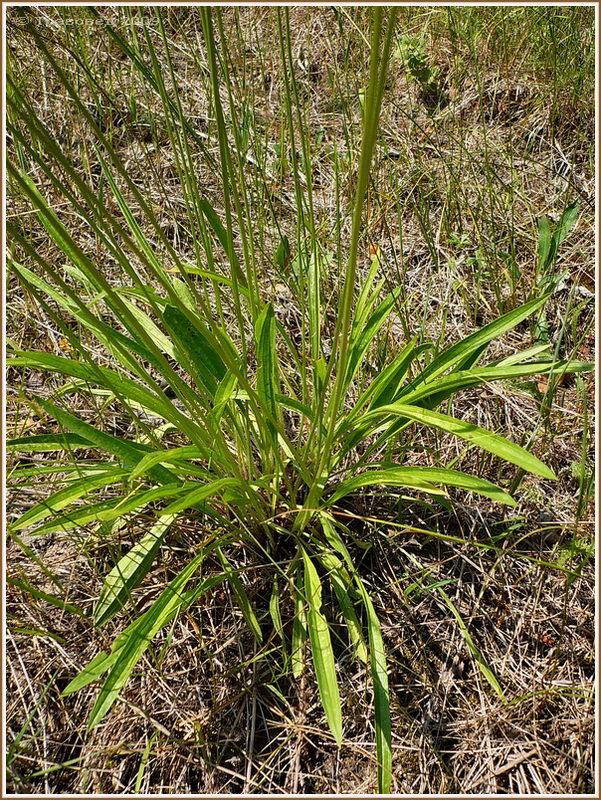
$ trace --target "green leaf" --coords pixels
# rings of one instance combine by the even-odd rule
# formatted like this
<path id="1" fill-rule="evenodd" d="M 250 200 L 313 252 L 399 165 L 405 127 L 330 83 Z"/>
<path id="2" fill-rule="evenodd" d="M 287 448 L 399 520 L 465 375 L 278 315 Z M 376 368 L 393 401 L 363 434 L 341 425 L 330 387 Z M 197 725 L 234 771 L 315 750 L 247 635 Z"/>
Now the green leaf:
<path id="1" fill-rule="evenodd" d="M 372 602 L 359 576 L 355 572 L 355 581 L 367 612 L 367 617 L 371 672 L 374 689 L 376 746 L 378 764 L 378 791 L 381 795 L 390 793 L 392 770 L 391 728 L 390 705 L 388 682 L 388 671 L 384 644 L 379 621 Z"/>
<path id="2" fill-rule="evenodd" d="M 173 306 L 166 306 L 163 317 L 166 326 L 170 331 L 177 345 L 179 352 L 183 354 L 199 387 L 203 388 L 214 398 L 217 387 L 226 375 L 226 367 L 220 355 L 215 351 L 202 331 L 203 323 L 198 319 L 198 327 L 179 309 Z"/>
<path id="3" fill-rule="evenodd" d="M 343 616 L 352 646 L 359 660 L 366 664 L 368 663 L 368 654 L 362 632 L 361 625 L 357 617 L 349 592 L 352 586 L 352 581 L 347 571 L 340 560 L 330 552 L 324 551 L 319 553 L 319 559 L 328 572 L 328 576 L 337 598 L 339 606 Z"/>
<path id="4" fill-rule="evenodd" d="M 236 390 L 237 384 L 236 377 L 231 373 L 227 373 L 217 388 L 214 399 L 213 406 L 211 413 L 216 423 L 219 423 L 227 405 L 234 395 Z"/>
<path id="5" fill-rule="evenodd" d="M 66 433 L 58 434 L 48 434 L 19 437 L 13 439 L 7 440 L 6 445 L 7 451 L 27 452 L 41 452 L 66 451 L 77 449 L 89 449 L 95 446 L 89 440 L 79 435 L 70 433 Z"/>
<path id="6" fill-rule="evenodd" d="M 64 601 L 60 598 L 38 589 L 27 581 L 9 577 L 6 578 L 8 585 L 15 587 L 29 594 L 36 599 L 46 602 L 55 607 L 81 617 L 85 616 L 84 611 L 77 605 Z"/>
<path id="7" fill-rule="evenodd" d="M 207 200 L 202 197 L 198 199 L 198 203 L 204 215 L 228 257 L 231 261 L 231 265 L 235 272 L 237 281 L 246 286 L 246 279 L 240 265 L 238 257 L 233 249 L 230 251 L 227 231 L 215 211 Z"/>
<path id="8" fill-rule="evenodd" d="M 559 247 L 566 238 L 568 234 L 575 224 L 578 218 L 579 212 L 579 205 L 577 201 L 566 207 L 552 234 L 551 228 L 547 217 L 542 217 L 539 221 L 539 241 L 538 252 L 540 277 L 546 276 L 552 268 L 556 260 Z"/>
<path id="9" fill-rule="evenodd" d="M 586 362 L 568 361 L 549 361 L 524 364 L 517 364 L 490 366 L 463 371 L 458 371 L 438 378 L 426 384 L 421 384 L 412 391 L 402 395 L 402 402 L 406 404 L 421 404 L 424 399 L 428 398 L 428 407 L 436 406 L 459 391 L 484 383 L 502 380 L 510 380 L 534 375 L 579 372 L 588 371 L 595 366 Z"/>
<path id="10" fill-rule="evenodd" d="M 59 530 L 64 531 L 84 525 L 90 522 L 111 522 L 134 511 L 138 511 L 156 501 L 175 496 L 186 490 L 185 486 L 171 484 L 152 488 L 147 490 L 118 497 L 92 504 L 79 507 L 65 513 L 55 515 L 52 520 L 34 529 L 30 535 L 41 536 Z"/>
<path id="11" fill-rule="evenodd" d="M 262 407 L 268 412 L 270 420 L 278 418 L 279 407 L 277 403 L 277 395 L 279 387 L 278 372 L 278 362 L 276 350 L 276 326 L 272 304 L 266 304 L 256 320 L 255 328 L 257 364 L 257 394 Z M 277 445 L 277 433 L 274 425 L 268 420 L 268 427 L 270 431 L 274 449 Z"/>
<path id="12" fill-rule="evenodd" d="M 314 363 L 321 357 L 321 283 L 322 257 L 315 246 L 309 260 L 308 283 L 309 326 L 311 342 L 311 351 Z"/>
<path id="13" fill-rule="evenodd" d="M 119 646 L 110 657 L 112 668 L 104 683 L 91 712 L 88 722 L 89 729 L 98 725 L 109 711 L 145 650 L 149 647 L 154 637 L 163 626 L 169 622 L 185 600 L 184 590 L 187 584 L 199 567 L 207 553 L 201 552 L 171 581 L 151 607 L 120 636 L 115 644 Z M 209 584 L 210 579 L 206 579 L 201 585 Z"/>
<path id="14" fill-rule="evenodd" d="M 351 343 L 347 370 L 346 383 L 348 385 L 354 376 L 365 354 L 371 343 L 389 316 L 402 289 L 397 288 L 387 296 L 371 315 L 363 327 L 358 329 L 354 325 L 351 335 Z"/>
<path id="15" fill-rule="evenodd" d="M 579 205 L 578 201 L 575 201 L 568 205 L 562 214 L 556 230 L 557 247 L 558 246 L 563 243 L 571 229 L 575 226 L 579 213 Z"/>
<path id="16" fill-rule="evenodd" d="M 416 346 L 415 340 L 406 345 L 395 358 L 372 382 L 361 396 L 351 411 L 344 415 L 337 431 L 338 438 L 350 428 L 352 423 L 364 407 L 369 404 L 371 409 L 390 403 L 394 400 L 409 368 L 414 359 L 424 350 L 429 349 L 431 345 Z M 344 442 L 345 453 L 361 440 L 362 436 L 361 431 L 353 431 L 352 435 Z"/>
<path id="17" fill-rule="evenodd" d="M 66 487 L 52 494 L 44 500 L 36 504 L 16 520 L 10 524 L 11 530 L 17 531 L 34 524 L 68 505 L 75 500 L 88 494 L 95 489 L 121 481 L 129 474 L 129 470 L 125 469 L 114 468 L 100 474 L 73 481 Z"/>
<path id="18" fill-rule="evenodd" d="M 186 263 L 182 265 L 184 270 L 187 274 L 198 275 L 212 281 L 212 282 L 224 285 L 230 288 L 234 288 L 234 281 L 229 277 L 204 269 Z M 245 286 L 238 284 L 238 292 L 245 297 L 250 299 L 250 292 Z M 183 303 L 192 310 L 196 309 L 195 303 Z M 169 273 L 174 270 L 168 270 Z"/>
<path id="19" fill-rule="evenodd" d="M 158 371 L 162 373 L 161 365 L 150 351 L 140 343 L 108 325 L 91 314 L 79 297 L 80 306 L 76 301 L 76 295 L 70 295 L 68 289 L 64 292 L 56 291 L 48 284 L 25 267 L 9 259 L 12 268 L 17 274 L 23 285 L 30 291 L 34 291 L 32 287 L 39 288 L 42 292 L 56 301 L 58 305 L 74 316 L 85 329 L 90 331 L 114 354 L 118 361 L 123 362 L 123 347 L 135 353 L 153 365 Z M 132 367 L 132 362 L 128 360 L 127 365 Z M 14 239 L 16 234 L 12 233 Z"/>
<path id="20" fill-rule="evenodd" d="M 299 566 L 297 573 L 293 582 L 294 612 L 291 647 L 291 663 L 293 676 L 298 679 L 304 670 L 305 663 L 304 646 L 307 636 L 306 605 L 303 598 L 303 574 Z"/>
<path id="21" fill-rule="evenodd" d="M 118 651 L 110 654 L 103 652 L 98 653 L 80 673 L 74 678 L 70 682 L 61 693 L 61 696 L 66 696 L 76 692 L 95 681 L 111 667 L 115 662 L 118 656 Z"/>
<path id="22" fill-rule="evenodd" d="M 205 500 L 220 493 L 228 487 L 241 487 L 243 484 L 238 479 L 232 478 L 221 478 L 200 487 L 189 492 L 183 497 L 168 506 L 160 513 L 166 515 L 177 513 L 187 508 L 192 507 Z"/>
<path id="23" fill-rule="evenodd" d="M 451 469 L 427 467 L 391 467 L 393 468 L 373 470 L 354 476 L 340 484 L 328 502 L 334 503 L 341 498 L 362 487 L 375 485 L 407 486 L 420 488 L 420 484 L 429 482 L 452 486 L 471 491 L 490 498 L 500 503 L 512 506 L 516 505 L 515 500 L 507 493 L 489 481 L 457 471 Z"/>
<path id="24" fill-rule="evenodd" d="M 303 549 L 304 575 L 304 584 L 308 607 L 307 621 L 313 661 L 315 669 L 320 697 L 330 729 L 338 745 L 342 743 L 342 713 L 329 627 L 326 620 L 321 611 L 321 584 L 316 570 L 307 553 Z"/>
<path id="25" fill-rule="evenodd" d="M 23 366 L 51 371 L 78 378 L 109 389 L 122 398 L 136 402 L 148 410 L 177 425 L 180 420 L 180 416 L 171 404 L 165 402 L 154 394 L 134 381 L 110 369 L 42 352 L 19 352 L 14 356 L 6 360 L 8 366 Z"/>
<path id="26" fill-rule="evenodd" d="M 257 617 L 242 583 L 236 573 L 227 559 L 223 554 L 219 547 L 216 551 L 225 573 L 227 580 L 231 587 L 235 595 L 243 615 L 255 639 L 260 643 L 263 641 L 263 635 Z"/>
<path id="27" fill-rule="evenodd" d="M 280 594 L 277 576 L 274 576 L 272 592 L 270 597 L 269 606 L 269 610 L 273 625 L 275 630 L 282 642 L 282 646 L 285 647 L 285 638 L 280 609 Z"/>
<path id="28" fill-rule="evenodd" d="M 205 458 L 211 454 L 207 451 L 192 445 L 157 451 L 151 452 L 144 456 L 131 471 L 128 480 L 133 481 L 138 478 L 147 473 L 157 464 L 161 464 L 193 458 Z"/>
<path id="29" fill-rule="evenodd" d="M 500 317 L 441 353 L 400 393 L 399 398 L 403 397 L 418 386 L 434 379 L 452 367 L 463 361 L 472 353 L 478 350 L 484 345 L 499 337 L 541 308 L 548 300 L 551 295 L 547 293 Z"/>
<path id="30" fill-rule="evenodd" d="M 509 366 L 526 362 L 530 358 L 537 356 L 550 349 L 550 343 L 542 343 L 518 352 L 498 361 L 494 362 L 487 366 Z"/>
<path id="31" fill-rule="evenodd" d="M 376 254 L 372 257 L 371 262 L 370 269 L 364 281 L 358 298 L 355 307 L 353 323 L 353 329 L 362 330 L 365 326 L 365 321 L 377 300 L 383 284 L 381 280 L 372 292 L 372 290 L 377 273 L 381 266 L 381 252 L 378 247 Z"/>
<path id="32" fill-rule="evenodd" d="M 536 457 L 523 448 L 496 434 L 469 423 L 457 419 L 451 416 L 413 406 L 405 405 L 402 401 L 382 407 L 365 415 L 361 420 L 374 419 L 383 415 L 392 415 L 405 418 L 455 435 L 527 471 L 541 476 L 548 479 L 556 479 L 554 473 Z"/>
<path id="33" fill-rule="evenodd" d="M 119 439 L 109 434 L 102 432 L 70 413 L 41 398 L 36 398 L 35 402 L 51 416 L 55 418 L 63 427 L 89 441 L 91 445 L 108 452 L 118 457 L 129 467 L 135 466 L 143 456 L 139 447 L 123 439 Z M 179 479 L 163 467 L 157 465 L 149 473 L 158 483 L 179 483 Z"/>
<path id="34" fill-rule="evenodd" d="M 98 627 L 102 626 L 114 616 L 123 606 L 131 596 L 132 592 L 142 581 L 152 565 L 166 532 L 174 520 L 176 515 L 171 515 L 160 519 L 151 529 L 149 533 L 125 555 L 119 561 L 106 577 L 94 613 L 95 622 Z"/>
<path id="35" fill-rule="evenodd" d="M 499 697 L 504 701 L 505 697 L 501 685 L 474 642 L 465 623 L 456 607 L 443 589 L 436 586 L 436 591 L 440 594 L 444 601 L 459 624 L 460 630 L 470 652 L 480 671 Z"/>
<path id="36" fill-rule="evenodd" d="M 122 301 L 127 308 L 140 325 L 153 340 L 162 352 L 175 359 L 176 355 L 172 341 L 165 335 L 148 315 L 137 306 L 125 297 L 122 297 Z"/>
<path id="37" fill-rule="evenodd" d="M 285 235 L 281 237 L 274 259 L 275 264 L 284 272 L 288 270 L 290 258 L 290 244 L 288 239 Z"/>

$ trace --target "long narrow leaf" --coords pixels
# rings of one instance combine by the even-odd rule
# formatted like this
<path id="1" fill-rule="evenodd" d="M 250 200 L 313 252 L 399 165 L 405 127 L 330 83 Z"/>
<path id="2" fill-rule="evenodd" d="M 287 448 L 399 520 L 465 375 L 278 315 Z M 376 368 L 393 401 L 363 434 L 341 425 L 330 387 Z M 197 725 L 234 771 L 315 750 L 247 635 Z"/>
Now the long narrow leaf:
<path id="1" fill-rule="evenodd" d="M 95 624 L 100 627 L 110 620 L 120 609 L 130 597 L 133 590 L 141 583 L 154 561 L 157 552 L 167 531 L 175 519 L 175 514 L 161 518 L 151 529 L 150 532 L 125 555 L 119 561 L 106 577 L 98 602 L 94 610 Z"/>
<path id="2" fill-rule="evenodd" d="M 342 744 L 342 713 L 329 627 L 327 622 L 321 611 L 321 584 L 316 570 L 307 553 L 303 549 L 304 575 L 304 583 L 308 606 L 307 620 L 313 661 L 315 669 L 320 697 L 330 729 L 337 743 Z"/>
<path id="3" fill-rule="evenodd" d="M 496 434 L 469 423 L 457 419 L 451 416 L 398 402 L 370 412 L 361 419 L 365 420 L 378 418 L 383 415 L 402 417 L 453 434 L 518 466 L 527 471 L 541 476 L 548 479 L 556 479 L 554 473 L 536 457 L 523 448 Z"/>
<path id="4" fill-rule="evenodd" d="M 364 486 L 382 485 L 418 487 L 422 481 L 442 484 L 446 486 L 452 486 L 468 490 L 490 498 L 500 503 L 512 506 L 517 504 L 511 496 L 491 482 L 452 469 L 425 467 L 393 467 L 391 468 L 374 470 L 356 475 L 340 484 L 329 499 L 329 504 L 334 502 Z"/>
<path id="5" fill-rule="evenodd" d="M 402 397 L 417 386 L 421 384 L 432 380 L 465 359 L 469 355 L 513 328 L 545 305 L 551 295 L 545 294 L 507 313 L 444 351 L 434 359 L 400 395 Z"/>
<path id="6" fill-rule="evenodd" d="M 108 452 L 118 457 L 128 466 L 132 467 L 136 465 L 143 456 L 139 447 L 127 441 L 103 432 L 67 411 L 41 398 L 37 398 L 35 402 L 41 406 L 49 415 L 53 417 L 65 428 L 89 441 L 91 445 Z M 156 465 L 149 473 L 157 481 L 163 483 L 180 483 L 179 479 L 162 466 Z"/>

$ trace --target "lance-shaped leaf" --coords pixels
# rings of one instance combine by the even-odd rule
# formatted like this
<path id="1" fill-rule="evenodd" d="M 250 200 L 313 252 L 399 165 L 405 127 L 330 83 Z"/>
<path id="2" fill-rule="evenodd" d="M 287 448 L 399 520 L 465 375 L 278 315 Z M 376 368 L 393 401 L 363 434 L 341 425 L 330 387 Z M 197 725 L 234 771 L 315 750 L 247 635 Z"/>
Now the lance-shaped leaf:
<path id="1" fill-rule="evenodd" d="M 151 529 L 149 533 L 123 556 L 106 577 L 94 614 L 96 625 L 100 627 L 113 617 L 120 610 L 130 597 L 134 589 L 141 583 L 154 561 L 165 534 L 175 518 L 175 514 L 161 518 Z"/>
<path id="2" fill-rule="evenodd" d="M 139 446 L 101 431 L 67 411 L 41 398 L 36 398 L 35 402 L 51 416 L 55 418 L 63 427 L 89 441 L 91 445 L 110 453 L 121 459 L 126 466 L 134 467 L 144 455 Z M 161 465 L 157 465 L 149 473 L 158 483 L 178 483 L 179 479 Z"/>
<path id="3" fill-rule="evenodd" d="M 458 342 L 435 357 L 429 366 L 422 371 L 400 394 L 400 398 L 421 384 L 432 380 L 449 369 L 465 362 L 468 357 L 473 353 L 480 350 L 491 341 L 499 337 L 541 308 L 551 296 L 547 293 L 500 317 L 469 336 Z"/>
<path id="4" fill-rule="evenodd" d="M 200 449 L 192 445 L 154 452 L 150 452 L 141 459 L 131 472 L 129 477 L 130 481 L 140 477 L 149 472 L 157 464 L 161 464 L 193 458 L 206 458 L 211 455 L 210 451 L 204 449 Z"/>
<path id="5" fill-rule="evenodd" d="M 307 553 L 303 549 L 304 575 L 304 586 L 308 607 L 307 620 L 312 654 L 321 702 L 331 731 L 337 743 L 342 744 L 342 717 L 340 699 L 329 627 L 327 622 L 322 613 L 321 584 L 316 570 Z"/>
<path id="6" fill-rule="evenodd" d="M 124 480 L 129 473 L 129 469 L 113 468 L 99 474 L 73 481 L 67 486 L 51 495 L 33 506 L 10 525 L 11 529 L 16 531 L 37 523 L 54 513 L 66 507 L 73 501 L 82 497 L 99 488 Z"/>
<path id="7" fill-rule="evenodd" d="M 305 644 L 307 637 L 307 624 L 306 605 L 303 596 L 303 573 L 299 566 L 293 582 L 294 608 L 294 613 L 291 642 L 291 664 L 293 676 L 298 679 L 304 670 L 305 662 Z"/>
<path id="8" fill-rule="evenodd" d="M 352 477 L 340 484 L 328 502 L 333 503 L 360 488 L 367 486 L 380 485 L 422 488 L 423 483 L 431 482 L 472 491 L 506 505 L 515 506 L 516 502 L 510 495 L 489 481 L 451 469 L 428 467 L 394 467 L 386 469 L 372 470 Z"/>
<path id="9" fill-rule="evenodd" d="M 160 629 L 169 622 L 185 600 L 184 589 L 207 554 L 203 551 L 197 556 L 171 581 L 148 611 L 143 615 L 121 635 L 117 656 L 97 698 L 88 721 L 88 728 L 92 728 L 100 723 L 115 701 L 138 661 Z"/>
<path id="10" fill-rule="evenodd" d="M 354 325 L 351 335 L 351 344 L 346 379 L 346 384 L 350 383 L 356 372 L 369 346 L 387 319 L 392 310 L 401 290 L 395 288 L 378 306 L 367 320 L 364 327 L 359 328 Z"/>
<path id="11" fill-rule="evenodd" d="M 339 558 L 330 552 L 324 551 L 319 554 L 319 559 L 328 572 L 328 576 L 335 593 L 342 615 L 344 619 L 351 643 L 358 658 L 364 663 L 368 663 L 368 655 L 360 623 L 357 617 L 349 592 L 352 588 L 352 580 Z"/>
<path id="12" fill-rule="evenodd" d="M 87 439 L 74 433 L 53 433 L 22 437 L 11 439 L 6 441 L 6 450 L 20 452 L 41 452 L 66 451 L 77 449 L 89 449 L 95 446 Z"/>
<path id="13" fill-rule="evenodd" d="M 277 433 L 271 420 L 279 419 L 279 407 L 277 403 L 277 396 L 279 388 L 278 369 L 278 363 L 276 349 L 276 324 L 272 304 L 266 304 L 256 320 L 255 328 L 257 364 L 257 395 L 262 406 L 267 412 L 269 416 L 268 427 L 270 431 L 274 448 L 277 443 Z"/>
<path id="14" fill-rule="evenodd" d="M 427 398 L 429 407 L 438 405 L 461 390 L 488 382 L 521 378 L 533 375 L 589 372 L 595 366 L 589 362 L 571 361 L 547 361 L 522 364 L 498 365 L 459 371 L 437 378 L 427 383 L 422 383 L 407 394 L 403 393 L 402 402 L 406 404 L 422 403 Z"/>
<path id="15" fill-rule="evenodd" d="M 388 684 L 388 674 L 384 644 L 379 621 L 370 597 L 354 566 L 349 553 L 331 519 L 326 513 L 320 513 L 320 519 L 324 533 L 328 542 L 343 558 L 349 572 L 352 576 L 367 613 L 370 667 L 374 691 L 376 740 L 376 747 L 378 762 L 378 791 L 383 794 L 390 793 L 392 769 L 390 702 Z"/>
<path id="16" fill-rule="evenodd" d="M 133 401 L 159 416 L 178 425 L 181 416 L 171 403 L 166 402 L 145 388 L 129 378 L 125 377 L 110 369 L 78 361 L 41 352 L 20 352 L 7 360 L 7 366 L 21 366 L 47 370 L 78 378 L 96 385 L 106 387 L 125 400 Z"/>
<path id="17" fill-rule="evenodd" d="M 178 351 L 184 366 L 190 371 L 198 385 L 209 393 L 210 397 L 214 397 L 216 390 L 226 373 L 226 367 L 221 357 L 210 344 L 208 340 L 201 330 L 202 326 L 199 321 L 198 327 L 179 309 L 173 306 L 166 306 L 163 317 L 165 323 L 177 345 Z"/>
<path id="18" fill-rule="evenodd" d="M 427 425 L 455 435 L 527 471 L 549 479 L 556 479 L 554 473 L 541 461 L 525 449 L 499 435 L 477 426 L 457 419 L 451 416 L 414 406 L 407 405 L 401 402 L 397 402 L 378 409 L 365 415 L 361 420 L 374 419 L 387 415 L 400 417 Z"/>
<path id="19" fill-rule="evenodd" d="M 201 486 L 190 491 L 183 497 L 166 507 L 161 513 L 166 515 L 176 513 L 190 507 L 194 506 L 210 497 L 220 494 L 228 487 L 239 487 L 243 486 L 242 482 L 234 478 L 221 478 Z"/>
<path id="20" fill-rule="evenodd" d="M 367 612 L 367 619 L 371 673 L 374 690 L 376 741 L 376 750 L 378 761 L 378 792 L 382 794 L 390 793 L 392 770 L 391 727 L 390 704 L 386 655 L 379 621 L 372 602 L 359 576 L 355 572 L 355 581 Z"/>
<path id="21" fill-rule="evenodd" d="M 59 530 L 67 530 L 84 525 L 90 522 L 111 522 L 134 511 L 139 511 L 153 502 L 175 496 L 186 490 L 185 486 L 169 484 L 160 486 L 92 504 L 84 505 L 60 514 L 56 514 L 52 520 L 36 528 L 31 533 L 36 536 L 43 535 Z"/>

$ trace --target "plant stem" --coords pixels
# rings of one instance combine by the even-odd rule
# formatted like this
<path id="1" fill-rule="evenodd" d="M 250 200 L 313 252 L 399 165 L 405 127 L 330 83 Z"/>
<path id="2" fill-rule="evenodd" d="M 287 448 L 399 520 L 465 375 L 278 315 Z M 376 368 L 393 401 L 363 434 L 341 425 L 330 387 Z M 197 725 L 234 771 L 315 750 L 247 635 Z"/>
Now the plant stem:
<path id="1" fill-rule="evenodd" d="M 309 509 L 316 507 L 324 487 L 336 428 L 336 420 L 342 399 L 348 359 L 359 242 L 363 208 L 377 134 L 380 110 L 386 80 L 388 63 L 397 13 L 397 8 L 391 9 L 387 23 L 383 48 L 380 55 L 382 32 L 383 8 L 377 7 L 373 12 L 371 32 L 369 82 L 364 115 L 363 136 L 353 213 L 350 249 L 346 277 L 340 302 L 338 318 L 329 365 L 336 364 L 336 375 L 331 398 L 326 414 L 326 424 L 327 432 L 321 452 L 317 471 L 306 504 Z M 307 514 L 299 514 L 298 526 L 302 529 L 308 520 Z M 338 339 L 340 346 L 337 353 Z"/>

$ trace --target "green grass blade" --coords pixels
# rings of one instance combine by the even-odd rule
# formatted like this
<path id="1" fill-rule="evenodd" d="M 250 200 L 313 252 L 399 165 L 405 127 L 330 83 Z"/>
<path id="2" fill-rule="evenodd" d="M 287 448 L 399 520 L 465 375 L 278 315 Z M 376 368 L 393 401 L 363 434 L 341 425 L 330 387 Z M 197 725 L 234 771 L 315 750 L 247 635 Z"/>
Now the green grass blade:
<path id="1" fill-rule="evenodd" d="M 164 400 L 134 381 L 108 368 L 42 352 L 19 352 L 7 359 L 7 365 L 41 369 L 75 377 L 80 379 L 111 390 L 117 396 L 126 400 L 130 400 L 142 406 L 149 411 L 178 426 L 180 425 L 182 416 L 170 401 Z"/>
<path id="2" fill-rule="evenodd" d="M 509 380 L 542 374 L 568 373 L 589 371 L 594 369 L 594 365 L 588 362 L 568 361 L 550 361 L 525 364 L 504 365 L 491 366 L 470 370 L 455 372 L 435 379 L 427 384 L 420 384 L 413 390 L 403 394 L 402 402 L 406 404 L 416 404 L 428 398 L 428 406 L 436 406 L 459 391 L 474 386 L 489 382 L 503 380 Z"/>
<path id="3" fill-rule="evenodd" d="M 245 589 L 237 574 L 227 559 L 223 554 L 220 548 L 216 548 L 216 552 L 223 567 L 228 582 L 233 591 L 245 620 L 257 642 L 261 643 L 263 639 L 262 631 L 255 612 L 251 604 Z"/>
<path id="4" fill-rule="evenodd" d="M 180 351 L 185 357 L 184 361 L 192 366 L 191 371 L 198 385 L 209 393 L 210 397 L 214 397 L 217 387 L 226 375 L 226 367 L 221 357 L 209 343 L 207 337 L 190 320 L 181 310 L 173 306 L 167 306 L 163 314 L 164 321 L 171 333 Z M 199 326 L 203 327 L 201 321 L 197 320 Z"/>
<path id="5" fill-rule="evenodd" d="M 291 666 L 293 675 L 297 680 L 301 675 L 305 666 L 305 644 L 307 637 L 306 605 L 303 596 L 304 591 L 303 582 L 303 574 L 299 566 L 293 583 L 294 613 L 291 642 Z"/>
<path id="6" fill-rule="evenodd" d="M 88 719 L 88 728 L 90 729 L 98 725 L 109 711 L 145 650 L 149 647 L 156 633 L 172 618 L 184 601 L 184 588 L 200 566 L 206 554 L 202 552 L 191 561 L 166 587 L 150 609 L 120 637 L 120 645 L 111 670 L 102 687 Z"/>
<path id="7" fill-rule="evenodd" d="M 358 659 L 364 664 L 368 663 L 368 652 L 364 639 L 361 626 L 356 614 L 353 603 L 349 595 L 352 584 L 351 578 L 339 559 L 330 552 L 320 552 L 319 559 L 327 571 L 330 582 L 334 590 L 346 627 L 352 647 Z"/>
<path id="8" fill-rule="evenodd" d="M 180 447 L 149 453 L 143 457 L 131 471 L 128 480 L 133 481 L 151 471 L 154 466 L 158 464 L 163 464 L 181 460 L 190 459 L 208 458 L 212 453 L 207 450 L 198 448 L 192 445 Z"/>
<path id="9" fill-rule="evenodd" d="M 35 598 L 62 610 L 81 617 L 85 617 L 85 613 L 81 607 L 75 604 L 67 602 L 56 596 L 32 586 L 28 581 L 7 576 L 6 580 L 9 585 L 19 589 Z"/>
<path id="10" fill-rule="evenodd" d="M 206 219 L 231 262 L 231 267 L 235 271 L 237 281 L 242 284 L 240 291 L 242 293 L 246 286 L 246 279 L 243 272 L 237 255 L 234 249 L 229 247 L 228 233 L 216 212 L 210 204 L 205 198 L 199 198 L 197 201 Z"/>
<path id="11" fill-rule="evenodd" d="M 355 573 L 355 581 L 362 598 L 367 614 L 368 633 L 371 673 L 374 690 L 376 741 L 376 748 L 378 763 L 378 791 L 381 795 L 390 793 L 392 774 L 392 760 L 390 703 L 388 680 L 388 670 L 384 645 L 380 624 L 372 602 L 359 576 Z"/>
<path id="12" fill-rule="evenodd" d="M 355 374 L 365 354 L 371 343 L 386 321 L 394 306 L 401 291 L 399 287 L 389 294 L 376 309 L 362 326 L 354 325 L 351 334 L 346 382 L 347 387 Z"/>
<path id="13" fill-rule="evenodd" d="M 62 692 L 60 696 L 67 696 L 76 692 L 95 681 L 109 669 L 115 662 L 118 656 L 118 652 L 111 653 L 99 652 L 76 677 L 72 679 Z"/>
<path id="14" fill-rule="evenodd" d="M 280 598 L 281 600 L 279 585 L 276 574 L 274 577 L 272 592 L 270 596 L 269 606 L 269 610 L 274 629 L 281 640 L 283 649 L 285 647 L 285 637 L 280 608 Z"/>
<path id="15" fill-rule="evenodd" d="M 74 510 L 61 514 L 55 515 L 53 519 L 34 529 L 30 535 L 41 536 L 58 530 L 65 531 L 93 522 L 111 522 L 134 511 L 138 511 L 159 500 L 171 498 L 185 491 L 187 487 L 173 484 L 163 485 L 147 490 L 79 507 Z"/>
<path id="16" fill-rule="evenodd" d="M 118 457 L 129 467 L 134 467 L 143 456 L 139 447 L 129 442 L 98 430 L 69 412 L 41 398 L 37 398 L 35 402 L 47 413 L 54 418 L 65 428 L 89 441 L 92 446 L 106 451 Z M 162 466 L 158 465 L 148 472 L 155 480 L 161 483 L 178 483 L 179 479 Z"/>
<path id="17" fill-rule="evenodd" d="M 442 588 L 438 587 L 435 589 L 441 596 L 458 623 L 461 633 L 472 656 L 482 674 L 498 696 L 505 701 L 505 696 L 501 686 L 498 680 L 473 640 L 467 626 L 455 605 Z"/>
<path id="18" fill-rule="evenodd" d="M 209 498 L 222 493 L 225 488 L 232 487 L 245 488 L 243 483 L 239 480 L 234 478 L 221 478 L 199 487 L 190 491 L 183 497 L 166 507 L 161 513 L 167 515 L 173 514 L 194 506 Z"/>
<path id="19" fill-rule="evenodd" d="M 269 416 L 267 423 L 274 452 L 277 445 L 277 431 L 271 423 L 270 419 L 279 419 L 279 406 L 277 402 L 277 396 L 279 388 L 278 367 L 278 361 L 276 349 L 276 330 L 275 317 L 272 304 L 266 304 L 257 319 L 255 326 L 257 366 L 257 394 L 262 407 Z"/>
<path id="20" fill-rule="evenodd" d="M 417 386 L 425 382 L 430 381 L 467 358 L 471 354 L 513 328 L 545 305 L 549 298 L 550 294 L 545 294 L 507 313 L 444 351 L 435 358 L 399 396 L 402 397 Z"/>
<path id="21" fill-rule="evenodd" d="M 307 284 L 309 315 L 309 325 L 311 341 L 311 347 L 312 357 L 315 363 L 321 356 L 321 287 L 322 257 L 320 252 L 315 247 L 309 259 L 308 280 Z"/>
<path id="22" fill-rule="evenodd" d="M 52 494 L 41 502 L 35 504 L 10 525 L 11 530 L 17 531 L 39 522 L 54 513 L 69 505 L 73 501 L 82 497 L 99 488 L 123 481 L 129 473 L 128 469 L 114 468 L 97 475 L 73 481 L 66 487 Z"/>

